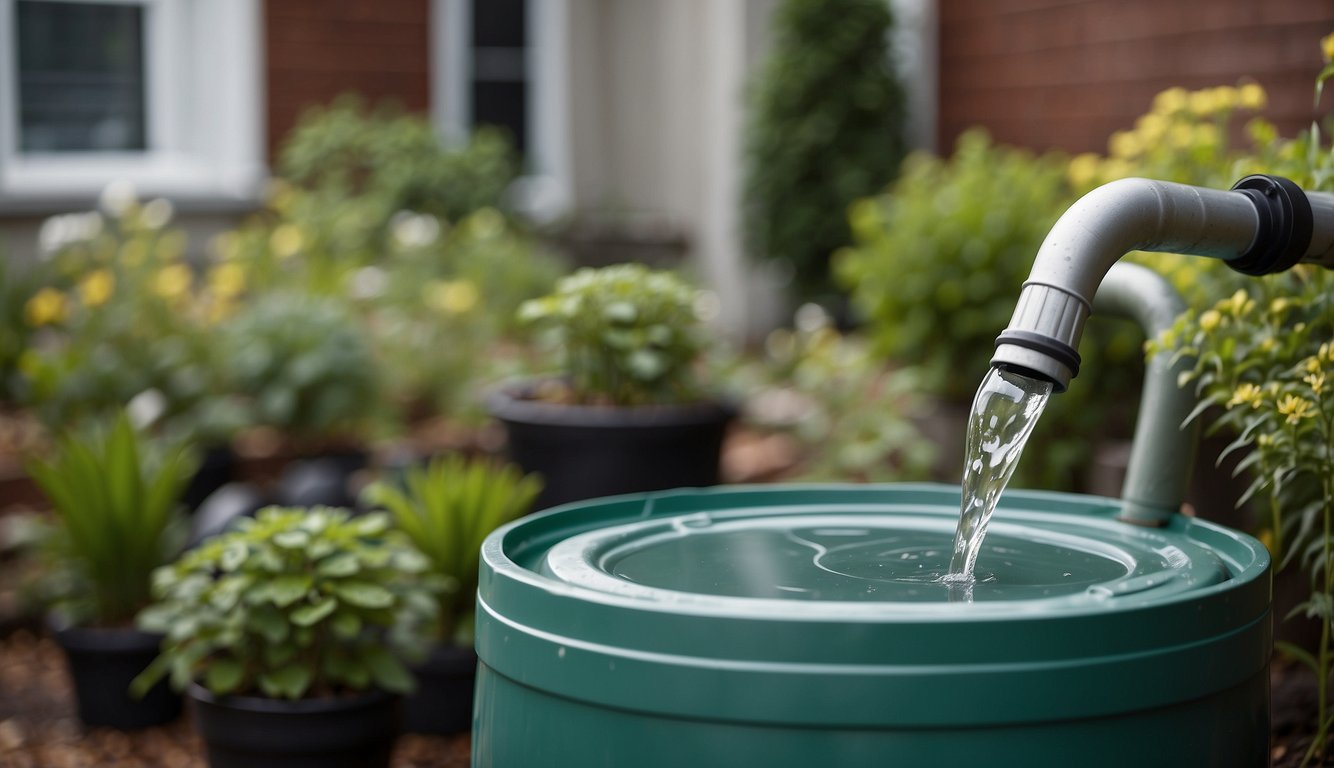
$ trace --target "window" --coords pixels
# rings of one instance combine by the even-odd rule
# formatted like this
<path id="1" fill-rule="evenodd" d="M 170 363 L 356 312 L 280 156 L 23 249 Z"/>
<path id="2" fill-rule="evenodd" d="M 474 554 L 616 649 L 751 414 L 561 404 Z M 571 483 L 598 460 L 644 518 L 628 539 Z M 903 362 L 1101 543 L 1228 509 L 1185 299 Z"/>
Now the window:
<path id="1" fill-rule="evenodd" d="M 564 213 L 571 204 L 570 154 L 567 106 L 567 0 L 432 0 L 432 101 L 436 122 L 448 139 L 463 139 L 477 126 L 490 125 L 507 130 L 523 158 L 526 174 L 513 188 L 514 204 L 538 219 L 554 218 Z"/>
<path id="2" fill-rule="evenodd" d="M 0 209 L 65 205 L 94 196 L 110 181 L 128 179 L 144 194 L 184 198 L 253 199 L 264 177 L 261 111 L 259 0 L 0 0 Z"/>

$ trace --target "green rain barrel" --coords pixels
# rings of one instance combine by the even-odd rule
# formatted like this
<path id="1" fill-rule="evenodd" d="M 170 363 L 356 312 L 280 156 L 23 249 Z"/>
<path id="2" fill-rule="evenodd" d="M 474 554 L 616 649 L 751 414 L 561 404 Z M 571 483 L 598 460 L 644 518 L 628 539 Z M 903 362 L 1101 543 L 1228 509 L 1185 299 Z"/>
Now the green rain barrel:
<path id="1" fill-rule="evenodd" d="M 932 485 L 736 487 L 627 496 L 569 505 L 500 528 L 484 543 L 477 613 L 478 676 L 472 745 L 474 766 L 803 766 L 1266 766 L 1269 752 L 1270 558 L 1252 537 L 1180 515 L 1166 528 L 1142 528 L 1117 521 L 1118 501 L 1090 496 L 1018 491 L 1004 495 L 977 563 L 977 581 L 969 591 L 942 584 L 959 507 L 959 489 Z"/>

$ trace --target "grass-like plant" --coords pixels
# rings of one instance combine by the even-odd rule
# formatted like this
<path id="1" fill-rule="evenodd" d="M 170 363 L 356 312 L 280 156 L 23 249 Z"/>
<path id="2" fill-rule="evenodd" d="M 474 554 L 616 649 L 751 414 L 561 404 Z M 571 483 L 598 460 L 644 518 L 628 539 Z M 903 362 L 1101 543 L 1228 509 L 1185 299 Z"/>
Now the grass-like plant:
<path id="1" fill-rule="evenodd" d="M 437 597 L 440 607 L 437 637 L 444 642 L 467 643 L 471 633 L 481 544 L 495 528 L 528 512 L 543 485 L 536 475 L 524 475 L 513 465 L 496 466 L 490 462 L 453 456 L 436 458 L 425 465 L 406 469 L 401 486 L 380 480 L 365 489 L 365 500 L 390 512 L 397 526 L 430 561 L 432 572 L 442 578 L 446 587 Z"/>
<path id="2" fill-rule="evenodd" d="M 598 269 L 584 268 L 560 280 L 552 294 L 523 303 L 519 310 L 519 320 L 545 330 L 552 345 L 563 355 L 564 398 L 580 404 L 635 405 L 690 402 L 699 396 L 692 366 L 704 346 L 701 324 L 695 310 L 696 290 L 674 273 L 637 264 L 620 264 Z"/>
<path id="3" fill-rule="evenodd" d="M 76 623 L 109 626 L 128 624 L 149 601 L 152 571 L 172 557 L 170 534 L 182 491 L 198 465 L 194 457 L 185 447 L 173 447 L 152 454 L 146 440 L 137 433 L 122 412 L 109 429 L 86 436 L 70 433 L 57 440 L 55 455 L 51 459 L 31 458 L 26 469 L 54 507 L 57 519 L 49 550 L 58 585 L 55 606 Z"/>
<path id="4" fill-rule="evenodd" d="M 131 692 L 142 693 L 167 674 L 177 690 L 196 680 L 216 695 L 246 695 L 288 699 L 331 696 L 373 688 L 397 692 L 410 692 L 414 681 L 402 661 L 424 651 L 436 608 L 428 561 L 398 533 L 384 513 L 355 517 L 343 509 L 270 507 L 260 511 L 256 518 L 240 520 L 234 530 L 211 539 L 153 575 L 153 592 L 158 601 L 140 615 L 140 627 L 166 634 L 161 654 L 135 681 Z"/>

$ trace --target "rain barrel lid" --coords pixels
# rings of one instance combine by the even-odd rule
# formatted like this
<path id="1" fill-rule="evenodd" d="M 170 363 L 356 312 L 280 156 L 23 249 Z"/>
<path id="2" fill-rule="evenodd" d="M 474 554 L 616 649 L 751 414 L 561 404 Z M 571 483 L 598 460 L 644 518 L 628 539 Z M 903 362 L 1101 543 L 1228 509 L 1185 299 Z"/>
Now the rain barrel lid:
<path id="1" fill-rule="evenodd" d="M 574 503 L 517 521 L 491 534 L 483 547 L 478 596 L 477 650 L 484 664 L 510 679 L 574 699 L 678 715 L 732 717 L 743 710 L 759 721 L 921 725 L 1106 714 L 1207 693 L 1259 673 L 1269 656 L 1269 555 L 1256 539 L 1204 521 L 1179 516 L 1164 528 L 1143 528 L 1118 521 L 1119 501 L 1099 497 L 1043 492 L 1007 491 L 992 521 L 970 594 L 938 582 L 946 567 L 960 504 L 957 486 L 907 485 L 745 486 L 670 491 Z M 1176 683 L 1158 691 L 1151 680 L 1170 673 Z M 821 707 L 794 705 L 818 695 Z"/>

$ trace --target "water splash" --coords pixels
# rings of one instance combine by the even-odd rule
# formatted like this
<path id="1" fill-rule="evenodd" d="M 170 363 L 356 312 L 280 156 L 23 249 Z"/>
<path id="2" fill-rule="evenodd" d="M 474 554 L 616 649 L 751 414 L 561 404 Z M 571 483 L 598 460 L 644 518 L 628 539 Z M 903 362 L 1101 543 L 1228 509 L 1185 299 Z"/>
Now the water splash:
<path id="1" fill-rule="evenodd" d="M 1002 492 L 1007 485 L 1030 434 L 1052 391 L 1052 384 L 993 367 L 982 382 L 972 404 L 967 433 L 960 516 L 954 539 L 949 571 L 943 580 L 947 583 L 971 585 L 977 558 L 991 517 Z"/>

